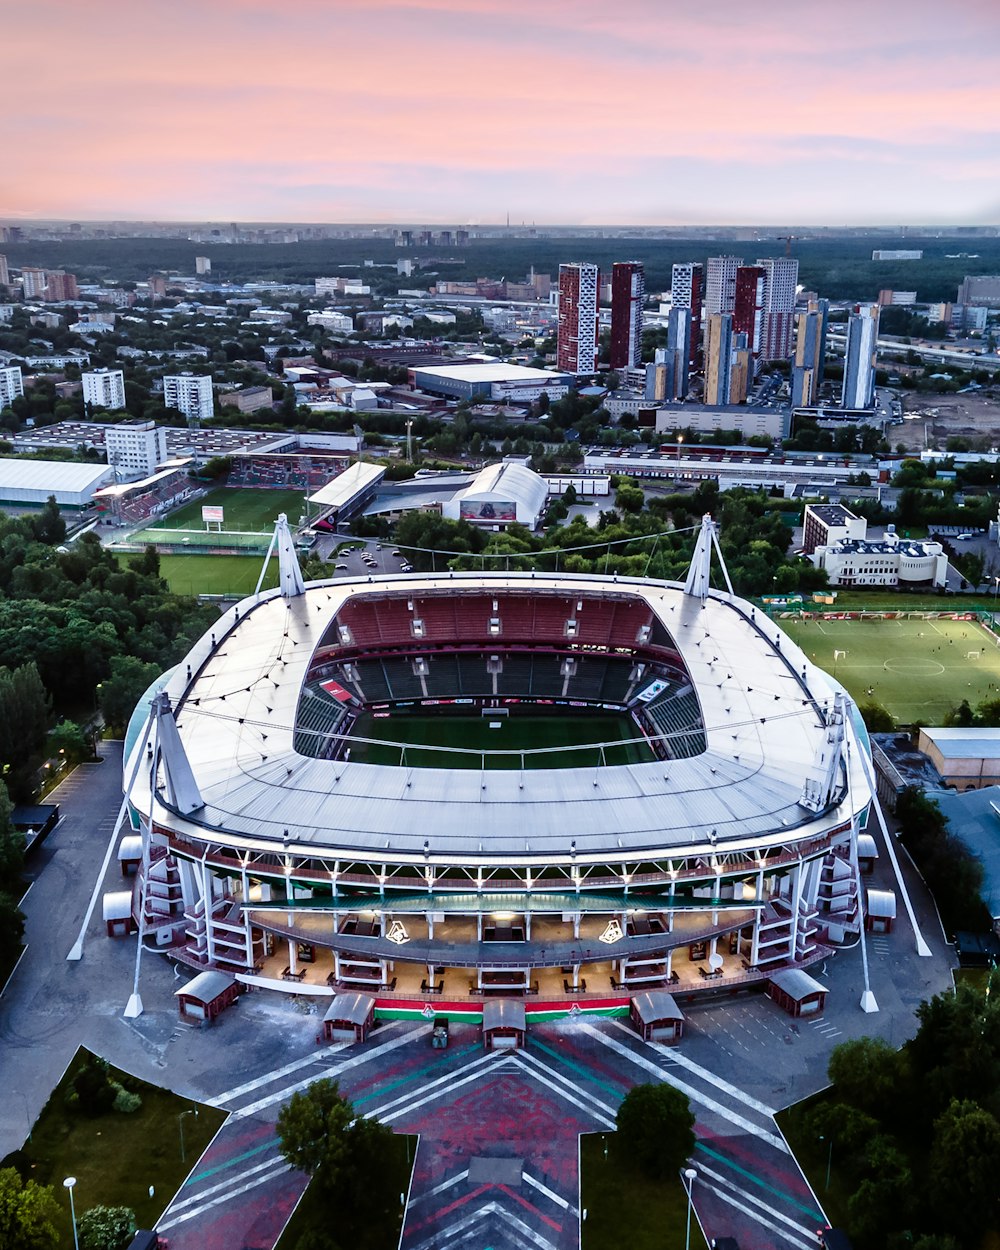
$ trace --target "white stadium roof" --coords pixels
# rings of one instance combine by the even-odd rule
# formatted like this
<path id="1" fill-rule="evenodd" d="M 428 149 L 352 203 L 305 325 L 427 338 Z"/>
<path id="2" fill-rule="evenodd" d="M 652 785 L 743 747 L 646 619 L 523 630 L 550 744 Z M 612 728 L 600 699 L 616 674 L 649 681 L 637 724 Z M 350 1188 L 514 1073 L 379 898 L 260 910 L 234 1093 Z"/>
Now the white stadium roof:
<path id="1" fill-rule="evenodd" d="M 367 488 L 381 481 L 386 471 L 385 467 L 359 461 L 334 478 L 309 498 L 309 503 L 328 508 L 342 508 L 351 502 L 356 496 Z"/>
<path id="2" fill-rule="evenodd" d="M 599 576 L 458 573 L 315 583 L 287 602 L 277 591 L 245 600 L 227 613 L 175 671 L 166 689 L 176 712 L 177 730 L 205 806 L 186 818 L 165 804 L 161 768 L 152 816 L 187 840 L 252 849 L 279 849 L 349 861 L 387 859 L 418 864 L 643 862 L 652 856 L 745 853 L 747 847 L 782 846 L 827 836 L 865 808 L 871 798 L 860 762 L 856 728 L 847 724 L 851 785 L 830 808 L 816 815 L 800 803 L 804 784 L 828 735 L 820 707 L 832 703 L 835 686 L 772 622 L 741 600 L 713 591 L 704 602 L 674 583 Z M 638 597 L 664 622 L 698 692 L 708 748 L 698 756 L 630 765 L 526 771 L 396 767 L 304 757 L 293 749 L 293 729 L 301 690 L 313 655 L 339 610 L 351 596 L 459 595 L 463 592 Z M 149 777 L 140 768 L 131 799 L 140 810 L 150 810 Z"/>
<path id="3" fill-rule="evenodd" d="M 546 480 L 527 467 L 517 462 L 501 462 L 483 468 L 466 489 L 458 493 L 451 502 L 459 506 L 464 502 L 475 502 L 501 498 L 520 505 L 526 515 L 537 516 L 544 506 L 548 491 Z"/>

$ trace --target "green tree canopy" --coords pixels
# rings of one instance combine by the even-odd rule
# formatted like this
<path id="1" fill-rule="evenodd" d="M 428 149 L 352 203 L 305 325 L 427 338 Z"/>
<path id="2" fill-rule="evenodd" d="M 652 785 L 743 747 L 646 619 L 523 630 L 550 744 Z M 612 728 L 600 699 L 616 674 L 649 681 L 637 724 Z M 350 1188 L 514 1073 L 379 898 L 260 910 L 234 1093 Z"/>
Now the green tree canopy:
<path id="1" fill-rule="evenodd" d="M 14 1168 L 0 1169 L 0 1245 L 6 1250 L 57 1250 L 61 1243 L 58 1229 L 62 1220 L 62 1213 L 51 1188 L 38 1185 L 33 1181 L 24 1182 Z"/>
<path id="2" fill-rule="evenodd" d="M 675 1173 L 682 1167 L 694 1148 L 695 1140 L 693 1129 L 695 1119 L 686 1096 L 668 1084 L 642 1084 L 631 1089 L 620 1105 L 616 1117 L 617 1130 L 615 1148 L 631 1159 L 649 1176 L 666 1177 Z"/>
<path id="3" fill-rule="evenodd" d="M 78 1235 L 81 1250 L 126 1250 L 136 1230 L 136 1219 L 134 1211 L 127 1207 L 98 1205 L 84 1212 L 78 1222 Z"/>

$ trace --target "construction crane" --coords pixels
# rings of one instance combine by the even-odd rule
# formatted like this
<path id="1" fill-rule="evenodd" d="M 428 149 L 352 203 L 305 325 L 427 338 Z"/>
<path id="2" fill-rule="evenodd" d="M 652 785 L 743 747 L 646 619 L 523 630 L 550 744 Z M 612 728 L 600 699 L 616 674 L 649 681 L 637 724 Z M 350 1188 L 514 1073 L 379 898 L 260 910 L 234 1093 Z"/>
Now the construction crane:
<path id="1" fill-rule="evenodd" d="M 776 236 L 777 241 L 785 241 L 785 256 L 789 258 L 791 251 L 791 243 L 796 240 L 801 236 Z"/>

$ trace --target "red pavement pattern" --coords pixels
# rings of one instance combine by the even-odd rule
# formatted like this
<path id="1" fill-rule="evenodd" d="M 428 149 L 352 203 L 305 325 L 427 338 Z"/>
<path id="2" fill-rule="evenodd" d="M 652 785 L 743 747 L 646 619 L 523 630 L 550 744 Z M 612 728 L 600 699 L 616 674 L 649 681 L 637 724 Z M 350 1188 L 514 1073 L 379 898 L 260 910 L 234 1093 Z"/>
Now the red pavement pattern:
<path id="1" fill-rule="evenodd" d="M 813 1250 L 822 1216 L 792 1156 L 782 1149 L 772 1119 L 725 1094 L 710 1080 L 671 1065 L 671 1057 L 611 1022 L 575 1026 L 567 1021 L 531 1027 L 525 1052 L 485 1055 L 476 1027 L 455 1025 L 448 1050 L 431 1050 L 428 1027 L 397 1023 L 377 1029 L 366 1046 L 320 1052 L 306 1079 L 334 1076 L 361 1114 L 377 1116 L 396 1131 L 420 1135 L 401 1242 L 402 1250 L 454 1250 L 487 1246 L 495 1250 L 575 1250 L 579 1243 L 578 1137 L 581 1133 L 612 1130 L 616 1107 L 631 1085 L 658 1077 L 647 1066 L 654 1063 L 662 1079 L 684 1078 L 692 1092 L 697 1124 L 695 1206 L 708 1237 L 735 1236 L 743 1250 Z M 281 1160 L 273 1127 L 278 1110 L 304 1075 L 299 1071 L 274 1085 L 224 1102 L 233 1112 L 157 1225 L 174 1250 L 271 1250 L 308 1180 Z M 506 1175 L 469 1180 L 469 1167 L 491 1169 L 483 1160 L 520 1161 L 520 1185 Z"/>

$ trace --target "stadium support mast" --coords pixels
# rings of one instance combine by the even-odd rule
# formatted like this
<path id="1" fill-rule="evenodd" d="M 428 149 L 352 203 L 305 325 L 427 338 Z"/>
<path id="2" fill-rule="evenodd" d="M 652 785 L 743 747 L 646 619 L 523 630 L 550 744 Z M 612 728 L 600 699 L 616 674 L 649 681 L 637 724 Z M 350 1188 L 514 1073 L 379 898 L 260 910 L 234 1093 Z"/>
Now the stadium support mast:
<path id="1" fill-rule="evenodd" d="M 717 555 L 729 594 L 734 593 L 718 538 L 718 527 L 709 514 L 704 514 L 688 573 L 684 590 L 684 594 L 705 600 L 710 589 L 711 563 L 713 547 Z"/>
<path id="2" fill-rule="evenodd" d="M 305 586 L 295 549 L 286 514 L 282 513 L 278 516 L 254 594 L 259 594 L 271 557 L 277 544 L 279 563 L 279 588 L 283 597 L 287 600 L 303 594 Z"/>
<path id="3" fill-rule="evenodd" d="M 846 707 L 845 695 L 836 693 L 833 706 L 826 714 L 826 731 L 819 745 L 810 775 L 806 779 L 799 803 L 816 814 L 824 811 L 832 801 L 839 779 L 841 761 L 844 754 Z"/>
<path id="4" fill-rule="evenodd" d="M 179 736 L 169 697 L 165 692 L 161 692 L 155 697 L 153 706 L 156 735 L 157 751 L 163 766 L 168 801 L 181 815 L 186 815 L 205 806 L 196 782 L 185 750 Z M 155 775 L 156 761 L 154 757 L 151 791 L 155 791 Z"/>

